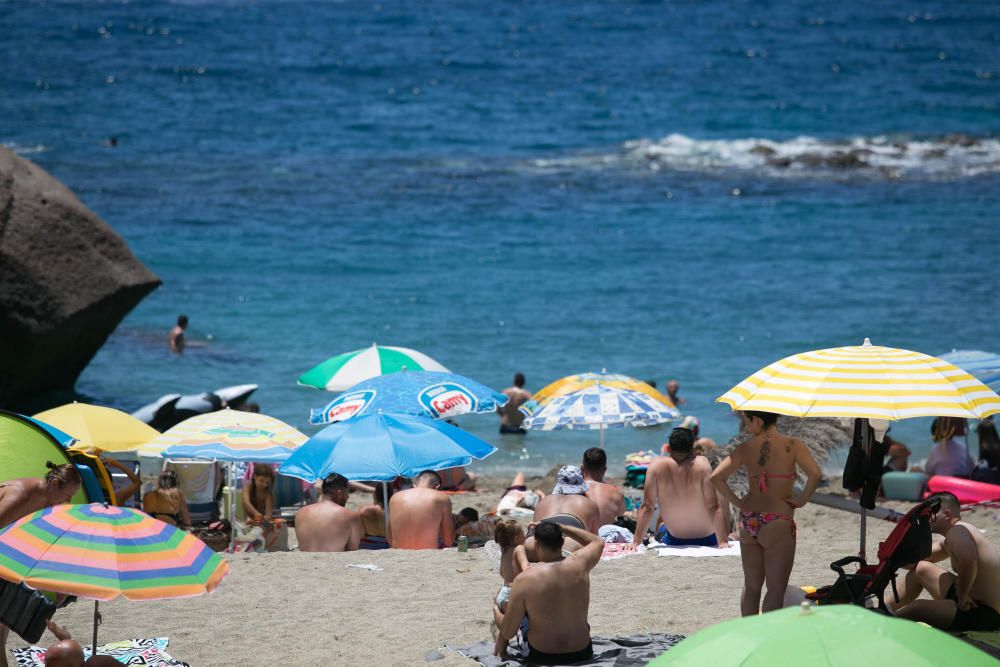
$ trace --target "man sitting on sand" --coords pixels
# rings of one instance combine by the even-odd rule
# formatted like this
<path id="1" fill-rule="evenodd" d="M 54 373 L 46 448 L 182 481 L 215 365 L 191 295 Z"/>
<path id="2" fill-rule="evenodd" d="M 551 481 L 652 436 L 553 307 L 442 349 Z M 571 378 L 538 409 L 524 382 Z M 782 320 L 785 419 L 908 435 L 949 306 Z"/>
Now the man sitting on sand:
<path id="1" fill-rule="evenodd" d="M 643 500 L 639 511 L 633 544 L 638 545 L 642 543 L 655 507 L 658 503 L 666 532 L 660 541 L 668 545 L 681 546 L 688 545 L 728 547 L 728 535 L 715 487 L 710 480 L 712 469 L 707 458 L 693 454 L 694 434 L 687 428 L 674 428 L 669 439 L 670 456 L 659 457 L 650 464 L 646 474 Z"/>
<path id="2" fill-rule="evenodd" d="M 576 466 L 564 466 L 558 471 L 553 492 L 540 501 L 536 506 L 533 519 L 536 523 L 545 519 L 564 525 L 570 525 L 596 534 L 599 524 L 599 510 L 596 504 L 586 496 L 588 485 L 584 480 L 582 471 Z"/>
<path id="3" fill-rule="evenodd" d="M 959 501 L 955 495 L 945 492 L 934 495 L 942 501 L 939 512 L 931 518 L 932 531 L 944 536 L 944 540 L 935 543 L 928 558 L 919 562 L 907 574 L 902 586 L 898 586 L 899 602 L 893 602 L 893 596 L 889 595 L 889 605 L 897 616 L 925 623 L 950 632 L 982 631 L 986 632 L 1000 630 L 1000 554 L 976 527 L 961 520 Z M 933 563 L 949 558 L 955 573 L 949 572 Z M 916 599 L 924 589 L 933 599 Z"/>
<path id="4" fill-rule="evenodd" d="M 614 524 L 617 517 L 624 515 L 626 509 L 624 495 L 619 487 L 603 482 L 607 469 L 607 455 L 603 449 L 595 447 L 585 451 L 581 467 L 584 479 L 588 487 L 585 495 L 598 506 L 599 513 L 597 527 Z"/>
<path id="5" fill-rule="evenodd" d="M 599 563 L 604 547 L 603 540 L 591 533 L 574 526 L 545 521 L 533 527 L 540 564 L 518 574 L 511 584 L 509 602 L 497 635 L 494 654 L 505 659 L 509 641 L 514 637 L 524 616 L 528 617 L 530 625 L 527 662 L 547 665 L 568 664 L 591 659 L 593 655 L 588 618 L 590 595 L 589 572 Z M 569 556 L 563 557 L 564 534 L 579 543 L 580 547 Z"/>
<path id="6" fill-rule="evenodd" d="M 350 493 L 348 480 L 340 474 L 332 473 L 323 480 L 320 502 L 306 506 L 299 510 L 295 518 L 295 529 L 300 551 L 307 552 L 337 552 L 357 550 L 364 531 L 360 514 L 345 507 Z"/>
<path id="7" fill-rule="evenodd" d="M 441 483 L 438 474 L 432 471 L 424 471 L 418 476 L 416 484 L 413 488 L 397 492 L 391 497 L 389 505 L 389 529 L 387 537 L 390 547 L 400 549 L 434 549 L 453 546 L 455 537 L 455 529 L 452 517 L 452 504 L 449 495 L 437 490 Z"/>

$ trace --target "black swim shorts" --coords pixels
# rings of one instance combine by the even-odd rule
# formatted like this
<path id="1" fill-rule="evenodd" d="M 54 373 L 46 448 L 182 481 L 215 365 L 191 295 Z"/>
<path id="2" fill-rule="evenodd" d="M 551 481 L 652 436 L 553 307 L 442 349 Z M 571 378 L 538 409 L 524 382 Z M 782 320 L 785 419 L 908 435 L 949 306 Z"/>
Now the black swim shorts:
<path id="1" fill-rule="evenodd" d="M 985 632 L 1000 630 L 1000 612 L 981 602 L 975 600 L 976 606 L 966 611 L 957 609 L 951 625 L 948 629 L 949 632 L 985 631 Z M 947 593 L 947 598 L 957 603 L 957 591 L 954 582 Z"/>

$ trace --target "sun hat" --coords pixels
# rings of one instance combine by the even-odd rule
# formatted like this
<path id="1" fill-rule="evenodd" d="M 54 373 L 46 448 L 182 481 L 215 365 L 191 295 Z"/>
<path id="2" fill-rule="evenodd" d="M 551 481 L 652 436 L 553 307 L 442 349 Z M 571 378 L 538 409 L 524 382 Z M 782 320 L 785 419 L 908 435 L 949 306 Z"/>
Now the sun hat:
<path id="1" fill-rule="evenodd" d="M 568 465 L 562 467 L 558 472 L 556 478 L 556 483 L 553 490 L 553 494 L 574 495 L 582 495 L 587 491 L 588 486 L 584 479 L 580 467 Z"/>

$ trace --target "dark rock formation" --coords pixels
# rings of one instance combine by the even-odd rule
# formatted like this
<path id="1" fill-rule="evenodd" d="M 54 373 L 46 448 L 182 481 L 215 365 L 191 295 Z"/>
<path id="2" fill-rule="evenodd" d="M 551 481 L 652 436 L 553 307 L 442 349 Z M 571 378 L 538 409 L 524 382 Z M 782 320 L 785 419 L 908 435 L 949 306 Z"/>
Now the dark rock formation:
<path id="1" fill-rule="evenodd" d="M 79 201 L 71 191 L 39 167 L 0 146 L 0 349 L 3 355 L 3 368 L 0 374 L 0 406 L 15 405 L 17 401 L 52 390 L 73 388 L 74 382 L 123 317 L 148 293 L 158 286 L 161 281 L 134 256 L 122 238 Z"/>

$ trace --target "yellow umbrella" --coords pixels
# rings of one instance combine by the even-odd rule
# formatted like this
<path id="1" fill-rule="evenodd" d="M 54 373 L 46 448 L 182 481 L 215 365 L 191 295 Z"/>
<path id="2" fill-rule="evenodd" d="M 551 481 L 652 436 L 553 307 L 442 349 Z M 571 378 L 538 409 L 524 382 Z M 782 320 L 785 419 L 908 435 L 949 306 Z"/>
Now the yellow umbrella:
<path id="1" fill-rule="evenodd" d="M 141 447 L 159 435 L 157 431 L 131 415 L 112 408 L 83 403 L 73 402 L 36 414 L 34 418 L 56 427 L 75 437 L 78 442 L 72 445 L 71 449 L 81 450 L 94 449 L 110 452 L 140 451 L 143 455 L 155 455 L 156 452 L 147 451 Z"/>
<path id="2" fill-rule="evenodd" d="M 533 398 L 540 406 L 554 398 L 599 384 L 603 386 L 637 391 L 643 393 L 672 408 L 676 407 L 670 399 L 647 383 L 626 375 L 601 373 L 586 373 L 567 376 L 551 383 L 533 394 Z"/>
<path id="3" fill-rule="evenodd" d="M 943 360 L 914 351 L 872 345 L 867 337 L 863 345 L 826 349 L 796 354 L 777 361 L 751 375 L 716 400 L 729 405 L 735 410 L 757 410 L 799 417 L 845 417 L 896 420 L 904 418 L 950 416 L 981 419 L 1000 412 L 1000 396 L 969 373 Z"/>

